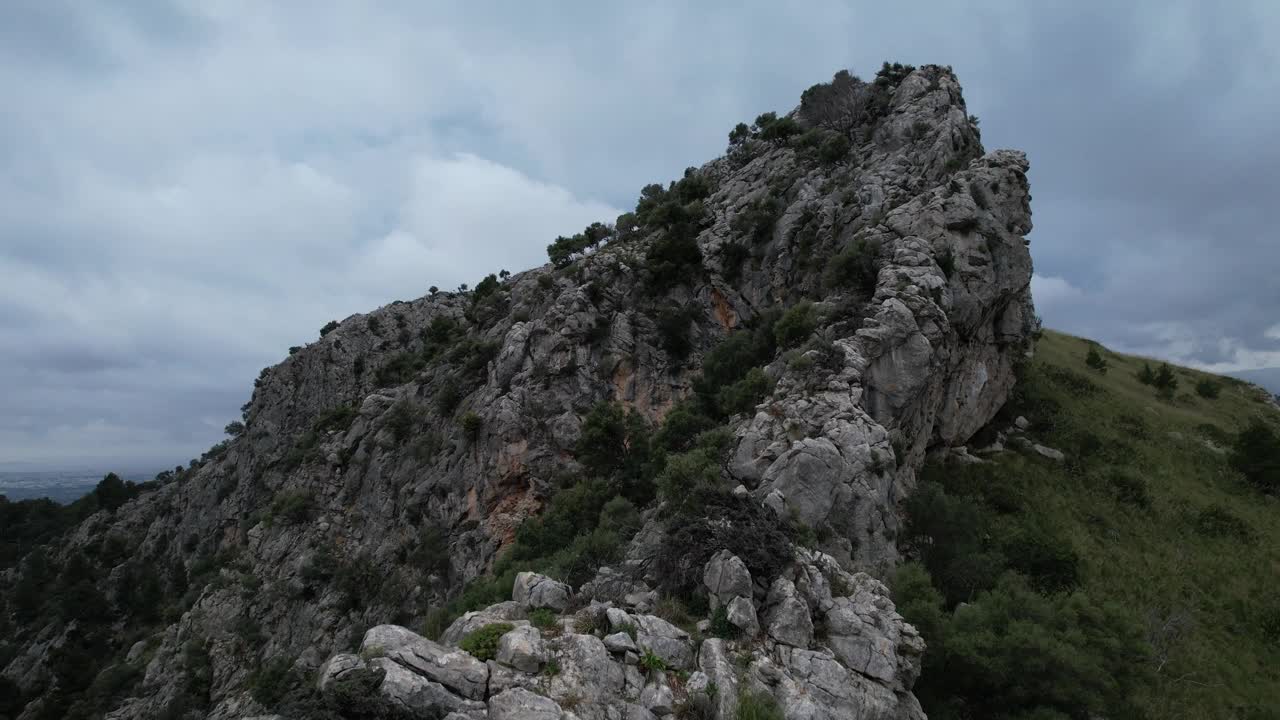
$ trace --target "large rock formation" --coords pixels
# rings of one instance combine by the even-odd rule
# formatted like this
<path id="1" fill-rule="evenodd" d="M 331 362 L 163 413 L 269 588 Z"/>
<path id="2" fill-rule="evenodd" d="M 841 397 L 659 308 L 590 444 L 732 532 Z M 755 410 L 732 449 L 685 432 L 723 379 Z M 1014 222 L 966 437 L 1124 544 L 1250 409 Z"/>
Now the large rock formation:
<path id="1" fill-rule="evenodd" d="M 786 718 L 831 719 L 861 717 L 889 720 L 923 720 L 923 713 L 910 693 L 925 645 L 915 630 L 896 613 L 885 586 L 863 573 L 849 574 L 830 555 L 802 550 L 778 581 L 787 587 L 789 622 L 808 629 L 776 639 L 748 633 L 733 639 L 698 639 L 655 616 L 595 601 L 575 617 L 558 618 L 553 626 L 574 629 L 555 633 L 540 651 L 540 663 L 526 666 L 500 656 L 487 673 L 472 673 L 472 668 L 485 666 L 462 651 L 442 647 L 399 626 L 378 626 L 367 632 L 358 655 L 338 654 L 325 663 L 316 682 L 322 693 L 333 695 L 354 672 L 381 671 L 373 695 L 410 717 L 427 720 L 452 711 L 473 718 L 536 718 L 596 720 L 662 717 L 694 704 L 711 708 L 716 717 L 731 720 L 741 692 L 772 695 Z M 523 625 L 507 631 L 499 640 L 500 647 L 524 643 L 539 631 Z M 665 666 L 641 668 L 636 646 L 663 659 Z M 824 621 L 829 633 L 814 639 L 811 615 Z M 582 618 L 605 615 L 608 628 Z M 633 644 L 623 628 L 638 634 Z M 554 672 L 542 672 L 542 661 Z M 505 608 L 484 612 L 494 616 Z"/>
<path id="2" fill-rule="evenodd" d="M 569 633 L 534 644 L 525 634 L 505 645 L 507 665 L 481 662 L 450 650 L 466 633 L 498 620 L 525 627 L 531 606 L 565 613 L 570 589 L 545 578 L 524 577 L 516 600 L 464 618 L 436 644 L 396 630 L 373 659 L 346 655 L 371 626 L 414 622 L 486 570 L 523 521 L 541 511 L 559 478 L 577 470 L 573 450 L 586 412 L 600 400 L 616 400 L 656 423 L 690 390 L 704 354 L 734 330 L 772 310 L 811 300 L 820 323 L 806 343 L 765 367 L 774 389 L 753 411 L 734 416 L 726 481 L 779 516 L 817 529 L 826 555 L 801 557 L 779 577 L 740 577 L 728 563 L 711 571 L 719 598 L 745 627 L 757 620 L 762 645 L 693 644 L 685 632 L 637 609 L 635 645 L 719 688 L 707 701 L 730 713 L 737 687 L 771 693 L 792 717 L 917 717 L 920 711 L 910 693 L 922 645 L 873 578 L 895 562 L 896 509 L 930 447 L 964 443 L 1004 402 L 1035 321 L 1030 294 L 1028 162 L 1015 150 L 985 154 L 951 69 L 928 66 L 859 87 L 871 98 L 835 143 L 831 128 L 796 137 L 769 130 L 736 142 L 729 154 L 689 173 L 710 191 L 697 202 L 700 263 L 673 279 L 646 260 L 663 233 L 621 226 L 607 243 L 563 268 L 543 266 L 464 293 L 435 293 L 347 319 L 261 375 L 245 411 L 245 431 L 170 482 L 118 509 L 94 514 L 48 554 L 57 566 L 116 537 L 128 548 L 95 578 L 108 603 L 121 604 L 127 575 L 145 566 L 169 592 L 189 595 L 176 614 L 156 623 L 129 662 L 144 669 L 142 683 L 110 713 L 121 720 L 162 716 L 189 706 L 212 718 L 244 717 L 269 711 L 250 691 L 264 658 L 286 658 L 299 673 L 382 672 L 381 693 L 403 708 L 425 707 L 479 717 L 557 717 L 569 699 L 576 717 L 642 717 L 665 709 L 671 690 L 627 663 L 622 638 Z M 28 690 L 44 687 L 23 718 L 58 700 L 50 659 L 76 636 L 75 624 L 39 618 L 18 623 L 4 676 Z M 526 686 L 522 672 L 554 659 L 560 672 L 538 683 L 548 700 Z M 667 339 L 672 307 L 685 309 L 681 348 Z M 866 278 L 848 278 L 857 248 L 874 261 Z M 633 558 L 662 533 L 658 518 L 633 543 Z M 830 124 L 804 108 L 792 115 L 802 130 Z M 649 589 L 623 572 L 631 599 L 654 598 Z M 107 643 L 123 662 L 129 648 Z M 829 635 L 813 638 L 815 617 Z"/>

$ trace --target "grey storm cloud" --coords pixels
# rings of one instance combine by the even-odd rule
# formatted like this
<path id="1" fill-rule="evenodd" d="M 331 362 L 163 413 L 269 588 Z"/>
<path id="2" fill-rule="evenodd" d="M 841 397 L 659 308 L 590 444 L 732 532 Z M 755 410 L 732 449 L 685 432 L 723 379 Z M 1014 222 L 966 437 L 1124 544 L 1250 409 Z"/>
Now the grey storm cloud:
<path id="1" fill-rule="evenodd" d="M 18 0 L 0 8 L 0 349 L 0 463 L 160 468 L 197 456 L 237 414 L 259 369 L 311 338 L 324 322 L 443 287 L 541 263 L 549 240 L 630 207 L 641 185 L 669 179 L 723 151 L 729 128 L 766 110 L 789 111 L 801 90 L 843 67 L 870 76 L 883 60 L 951 64 L 959 75 L 988 147 L 1021 147 L 1033 161 L 1035 294 L 1046 324 L 1129 350 L 1225 371 L 1280 365 L 1280 251 L 1269 215 L 1280 188 L 1274 118 L 1280 116 L 1280 13 L 1273 3 L 970 2 L 899 7 L 886 3 L 652 3 L 610 4 L 141 2 L 95 3 Z"/>

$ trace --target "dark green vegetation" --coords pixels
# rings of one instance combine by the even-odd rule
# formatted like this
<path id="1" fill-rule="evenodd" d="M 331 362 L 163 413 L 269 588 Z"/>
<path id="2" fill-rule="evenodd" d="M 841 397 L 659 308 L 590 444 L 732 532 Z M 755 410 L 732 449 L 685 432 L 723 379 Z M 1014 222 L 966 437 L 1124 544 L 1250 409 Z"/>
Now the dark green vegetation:
<path id="1" fill-rule="evenodd" d="M 161 481 L 138 483 L 123 480 L 111 472 L 90 493 L 68 505 L 62 505 L 47 499 L 37 499 L 12 502 L 0 495 L 0 565 L 0 569 L 11 567 L 35 547 L 54 541 L 66 531 L 99 510 L 114 510 L 141 493 L 158 487 Z"/>
<path id="2" fill-rule="evenodd" d="M 461 640 L 459 647 L 478 659 L 484 661 L 493 660 L 496 656 L 498 644 L 501 637 L 515 627 L 509 623 L 490 623 L 468 634 Z"/>
<path id="3" fill-rule="evenodd" d="M 766 694 L 753 692 L 749 690 L 743 690 L 739 696 L 735 720 L 784 720 L 784 714 L 773 698 Z"/>
<path id="4" fill-rule="evenodd" d="M 1280 562 L 1280 507 L 1273 495 L 1280 463 L 1279 416 L 1260 391 L 1238 382 L 1167 365 L 1153 371 L 1143 360 L 1111 353 L 1082 339 L 1046 332 L 1009 405 L 994 425 L 1005 427 L 1019 413 L 1029 419 L 1034 440 L 1066 452 L 1065 464 L 1010 450 L 979 466 L 928 466 L 916 493 L 906 502 L 907 525 L 899 542 L 914 561 L 898 569 L 893 585 L 900 612 L 920 629 L 930 646 L 916 691 L 931 718 L 1072 718 L 1088 716 L 1166 718 L 1266 718 L 1280 703 L 1280 606 L 1271 581 Z M 1216 396 L 1151 392 L 1161 375 L 1164 387 L 1212 382 L 1221 385 Z M 1098 373 L 1090 349 L 1114 372 Z"/>

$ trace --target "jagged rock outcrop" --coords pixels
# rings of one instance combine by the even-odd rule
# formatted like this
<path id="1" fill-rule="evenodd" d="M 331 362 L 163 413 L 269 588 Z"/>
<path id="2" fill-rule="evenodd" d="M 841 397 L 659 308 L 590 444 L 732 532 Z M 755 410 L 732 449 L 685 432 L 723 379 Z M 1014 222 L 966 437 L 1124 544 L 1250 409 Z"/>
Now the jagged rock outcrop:
<path id="1" fill-rule="evenodd" d="M 920 717 L 909 689 L 918 671 L 919 637 L 893 613 L 882 584 L 847 570 L 884 571 L 896 560 L 897 509 L 930 447 L 961 444 L 1002 406 L 1035 321 L 1030 296 L 1028 163 L 1019 151 L 984 152 L 950 69 L 927 65 L 876 87 L 877 106 L 851 133 L 845 154 L 826 158 L 800 142 L 753 139 L 694 172 L 709 185 L 695 239 L 702 263 L 676 284 L 657 280 L 646 256 L 662 233 L 628 229 L 564 269 L 547 266 L 509 276 L 480 293 L 437 293 L 351 317 L 261 375 L 245 412 L 245 431 L 168 485 L 87 519 L 50 556 L 57 565 L 118 535 L 128 550 L 94 580 L 108 602 L 120 603 L 121 579 L 140 562 L 171 592 L 190 594 L 135 658 L 145 678 L 109 715 L 120 720 L 155 717 L 188 702 L 217 720 L 266 713 L 249 688 L 261 658 L 284 658 L 302 673 L 383 669 L 382 693 L 402 708 L 439 707 L 472 718 L 484 702 L 490 717 L 554 717 L 553 704 L 579 718 L 644 716 L 643 693 L 665 711 L 666 693 L 625 660 L 648 650 L 672 667 L 701 673 L 720 690 L 709 700 L 730 718 L 738 687 L 768 692 L 784 704 L 788 717 Z M 762 646 L 748 647 L 717 639 L 694 646 L 688 632 L 652 615 L 658 596 L 626 567 L 600 576 L 577 594 L 624 607 L 636 629 L 634 653 L 620 639 L 568 632 L 541 640 L 560 672 L 540 683 L 551 705 L 520 683 L 537 652 L 509 647 L 508 665 L 482 662 L 453 649 L 469 633 L 497 621 L 525 627 L 530 607 L 567 613 L 574 594 L 556 581 L 526 577 L 513 600 L 462 617 L 435 643 L 382 624 L 418 621 L 487 569 L 521 523 L 542 511 L 558 479 L 579 469 L 573 454 L 584 415 L 598 400 L 618 401 L 654 423 L 691 390 L 704 354 L 734 329 L 807 298 L 823 320 L 805 344 L 777 356 L 764 370 L 773 388 L 754 410 L 734 416 L 726 482 L 779 516 L 815 528 L 827 555 L 806 556 L 781 577 L 741 577 L 727 565 L 705 582 L 749 632 L 745 601 L 756 614 Z M 30 621 L 16 627 L 16 650 L 2 674 L 26 689 L 50 679 L 50 656 L 76 632 L 74 625 Z M 876 260 L 870 277 L 853 283 L 832 275 L 840 254 L 864 247 Z M 643 566 L 663 537 L 660 519 L 650 519 L 628 551 L 628 566 Z M 664 340 L 662 309 L 687 308 L 683 353 Z M 361 643 L 380 657 L 329 659 Z M 825 641 L 812 639 L 815 617 L 832 633 Z M 734 654 L 750 653 L 747 672 L 739 672 Z M 190 678 L 207 676 L 196 698 Z"/>
<path id="2" fill-rule="evenodd" d="M 774 584 L 768 603 L 774 607 L 784 603 L 788 625 L 804 625 L 804 629 L 781 633 L 779 638 L 698 639 L 660 617 L 629 612 L 606 601 L 580 611 L 589 617 L 606 616 L 610 631 L 591 621 L 595 633 L 557 632 L 544 643 L 538 631 L 526 625 L 508 630 L 499 640 L 498 662 L 510 667 L 514 677 L 495 672 L 472 674 L 466 670 L 484 666 L 459 649 L 442 647 L 403 628 L 382 625 L 367 632 L 360 655 L 381 655 L 368 664 L 387 671 L 376 693 L 415 718 L 428 718 L 443 710 L 476 717 L 604 719 L 671 715 L 690 703 L 707 704 L 721 720 L 732 720 L 740 691 L 764 692 L 776 699 L 787 718 L 868 718 L 924 719 L 911 693 L 924 645 L 917 632 L 896 613 L 885 586 L 864 573 L 849 574 L 829 555 L 797 548 L 797 559 Z M 329 693 L 344 676 L 366 665 L 360 657 L 339 653 L 325 663 L 316 685 Z M 537 663 L 515 663 L 503 648 L 536 646 Z M 643 669 L 638 666 L 636 650 L 654 654 L 664 663 Z M 814 635 L 810 614 L 823 618 L 827 631 L 821 638 Z M 559 619 L 552 627 L 577 627 L 567 616 Z M 746 603 L 754 615 L 755 605 L 739 595 L 734 602 Z M 556 671 L 540 672 L 543 663 Z"/>

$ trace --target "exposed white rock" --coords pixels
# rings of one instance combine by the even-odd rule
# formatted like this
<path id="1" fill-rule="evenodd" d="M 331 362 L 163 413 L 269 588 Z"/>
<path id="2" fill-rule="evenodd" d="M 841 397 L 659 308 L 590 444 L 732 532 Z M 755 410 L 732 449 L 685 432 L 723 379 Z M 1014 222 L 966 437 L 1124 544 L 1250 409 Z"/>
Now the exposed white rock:
<path id="1" fill-rule="evenodd" d="M 671 715 L 675 708 L 674 695 L 664 675 L 659 673 L 653 676 L 643 690 L 640 696 L 640 704 L 646 708 L 655 715 L 660 716 Z"/>
<path id="2" fill-rule="evenodd" d="M 456 646 L 469 634 L 489 624 L 506 623 L 518 626 L 529 624 L 526 618 L 527 611 L 524 606 L 514 601 L 506 601 L 488 607 L 482 610 L 467 612 L 453 622 L 440 636 L 440 644 Z"/>
<path id="3" fill-rule="evenodd" d="M 727 550 L 720 550 L 706 563 L 703 574 L 703 583 L 707 589 L 714 609 L 738 596 L 752 597 L 752 579 L 748 569 L 742 560 Z"/>
<path id="4" fill-rule="evenodd" d="M 463 651 L 443 646 L 418 635 L 402 627 L 393 625 L 379 625 L 367 631 L 361 646 L 361 654 L 368 656 L 382 656 L 426 679 L 440 684 L 462 697 L 476 700 L 485 698 L 489 671 L 485 664 Z"/>
<path id="5" fill-rule="evenodd" d="M 522 572 L 516 576 L 512 599 L 530 609 L 550 609 L 556 612 L 564 612 L 569 606 L 572 590 L 568 585 L 539 574 L 530 572 Z"/>
<path id="6" fill-rule="evenodd" d="M 521 626 L 508 631 L 499 639 L 496 655 L 497 662 L 527 673 L 535 673 L 540 670 L 546 658 L 546 650 L 540 632 L 531 626 Z"/>
<path id="7" fill-rule="evenodd" d="M 748 599 L 744 597 L 736 597 L 726 605 L 727 621 L 737 627 L 744 638 L 754 638 L 759 632 L 759 624 L 754 604 Z"/>
<path id="8" fill-rule="evenodd" d="M 513 688 L 504 691 L 491 698 L 488 705 L 488 719 L 493 720 L 561 720 L 562 709 L 555 701 L 522 688 Z"/>
<path id="9" fill-rule="evenodd" d="M 795 647 L 808 648 L 813 638 L 813 625 L 807 604 L 799 596 L 793 582 L 780 576 L 771 586 L 766 604 L 766 628 L 768 635 L 778 642 Z"/>
<path id="10" fill-rule="evenodd" d="M 1066 458 L 1064 453 L 1056 449 L 1039 444 L 1032 443 L 1031 449 L 1040 456 L 1059 462 L 1064 462 Z"/>
<path id="11" fill-rule="evenodd" d="M 628 634 L 624 632 L 618 632 L 605 636 L 603 640 L 605 647 L 612 653 L 616 653 L 637 652 L 636 644 Z"/>

